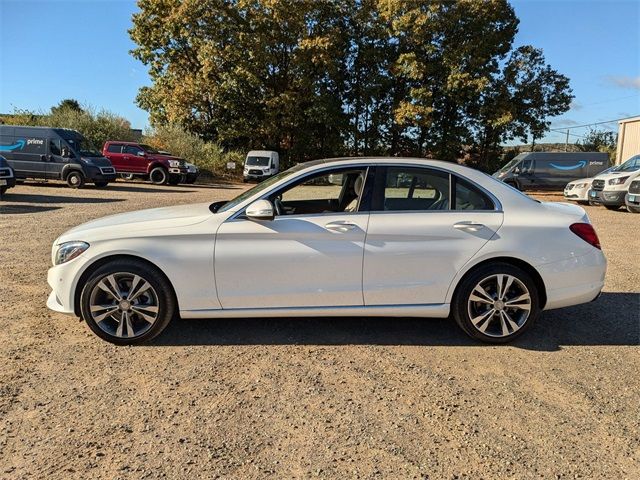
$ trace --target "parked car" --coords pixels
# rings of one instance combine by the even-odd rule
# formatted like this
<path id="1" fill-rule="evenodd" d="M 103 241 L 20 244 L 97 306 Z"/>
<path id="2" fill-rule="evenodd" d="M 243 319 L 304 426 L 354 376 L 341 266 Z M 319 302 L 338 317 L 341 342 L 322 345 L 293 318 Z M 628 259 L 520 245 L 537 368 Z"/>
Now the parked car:
<path id="1" fill-rule="evenodd" d="M 243 172 L 243 181 L 255 180 L 260 181 L 275 175 L 279 172 L 279 156 L 278 152 L 272 151 L 253 150 L 247 153 L 244 165 Z"/>
<path id="2" fill-rule="evenodd" d="M 568 183 L 565 187 L 563 194 L 566 200 L 576 201 L 582 204 L 588 204 L 589 200 L 588 196 L 591 185 L 594 178 L 583 178 Z M 610 172 L 616 169 L 615 165 L 599 173 L 599 176 Z"/>
<path id="3" fill-rule="evenodd" d="M 541 203 L 479 171 L 447 162 L 417 159 L 381 158 L 316 160 L 295 167 L 254 186 L 231 201 L 161 208 L 109 216 L 77 227 L 61 235 L 53 244 L 48 282 L 52 289 L 47 305 L 55 311 L 80 316 L 97 336 L 117 344 L 133 344 L 149 340 L 161 332 L 176 313 L 184 318 L 306 316 L 387 316 L 446 317 L 451 313 L 465 333 L 482 341 L 500 343 L 515 339 L 531 326 L 542 311 L 590 302 L 598 296 L 604 284 L 606 262 L 595 231 L 582 207 L 560 203 Z M 412 185 L 396 187 L 398 178 L 413 177 Z"/>
<path id="4" fill-rule="evenodd" d="M 0 198 L 4 195 L 7 189 L 11 188 L 15 186 L 15 177 L 14 172 L 12 168 L 8 163 L 4 157 L 0 155 Z"/>
<path id="5" fill-rule="evenodd" d="M 562 190 L 568 182 L 585 177 L 593 177 L 609 167 L 609 158 L 607 153 L 595 152 L 570 153 L 562 152 L 527 152 L 518 155 L 492 175 L 520 190 L 535 189 L 551 189 Z"/>
<path id="6" fill-rule="evenodd" d="M 111 162 L 100 153 L 94 150 L 89 141 L 75 130 L 56 128 L 0 125 L 0 154 L 4 155 L 15 173 L 16 179 L 23 179 L 27 178 L 64 180 L 70 188 L 80 188 L 87 182 L 91 182 L 101 188 L 116 180 L 116 172 Z"/>
<path id="7" fill-rule="evenodd" d="M 606 174 L 599 175 L 594 178 L 589 194 L 589 203 L 592 205 L 602 205 L 611 210 L 616 210 L 625 205 L 625 197 L 633 180 L 640 177 L 640 155 L 636 155 L 617 167 L 616 169 Z"/>
<path id="8" fill-rule="evenodd" d="M 628 211 L 632 213 L 640 213 L 640 179 L 636 179 L 630 183 L 629 189 L 625 197 L 625 203 Z"/>
<path id="9" fill-rule="evenodd" d="M 110 159 L 117 172 L 126 178 L 132 178 L 136 176 L 149 180 L 153 183 L 159 185 L 167 184 L 174 185 L 179 184 L 182 178 L 188 174 L 188 170 L 185 160 L 174 156 L 161 153 L 151 146 L 135 142 L 113 141 L 106 141 L 103 147 L 103 154 Z"/>

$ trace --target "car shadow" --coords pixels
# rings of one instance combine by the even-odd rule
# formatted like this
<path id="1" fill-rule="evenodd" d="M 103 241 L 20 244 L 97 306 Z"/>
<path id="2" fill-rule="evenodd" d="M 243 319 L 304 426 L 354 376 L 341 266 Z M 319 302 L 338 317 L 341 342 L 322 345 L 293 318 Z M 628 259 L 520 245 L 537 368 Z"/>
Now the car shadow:
<path id="1" fill-rule="evenodd" d="M 411 345 L 424 346 L 487 346 L 469 338 L 449 319 L 357 317 L 335 317 L 329 318 L 252 318 L 197 320 L 177 320 L 172 322 L 163 333 L 149 344 L 161 346 L 192 345 Z M 558 351 L 564 346 L 579 345 L 638 345 L 640 341 L 640 293 L 604 293 L 596 302 L 564 309 L 544 312 L 538 322 L 521 338 L 509 344 L 513 347 L 539 351 Z"/>
<path id="2" fill-rule="evenodd" d="M 29 214 L 42 212 L 54 210 L 62 208 L 57 206 L 30 205 L 6 205 L 0 204 L 0 215 L 23 214 Z"/>
<path id="3" fill-rule="evenodd" d="M 4 197 L 3 198 L 6 202 L 27 203 L 63 204 L 70 203 L 76 204 L 81 203 L 108 203 L 125 201 L 125 199 L 90 197 L 64 196 L 33 194 L 27 194 L 12 192 Z"/>

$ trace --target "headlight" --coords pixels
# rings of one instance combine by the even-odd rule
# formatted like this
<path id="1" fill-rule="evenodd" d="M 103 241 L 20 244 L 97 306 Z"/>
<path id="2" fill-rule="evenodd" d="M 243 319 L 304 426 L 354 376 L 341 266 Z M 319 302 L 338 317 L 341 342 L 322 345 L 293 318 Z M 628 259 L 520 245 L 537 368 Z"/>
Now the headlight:
<path id="1" fill-rule="evenodd" d="M 177 168 L 180 167 L 180 161 L 176 160 L 169 160 L 169 166 L 173 168 Z"/>
<path id="2" fill-rule="evenodd" d="M 81 161 L 88 165 L 93 165 L 93 161 L 89 158 L 80 157 Z"/>
<path id="3" fill-rule="evenodd" d="M 619 177 L 611 179 L 608 181 L 609 185 L 617 185 L 624 184 L 629 178 L 629 176 L 624 176 L 626 177 Z"/>
<path id="4" fill-rule="evenodd" d="M 574 188 L 585 188 L 590 185 L 587 183 L 579 183 L 574 186 Z"/>
<path id="5" fill-rule="evenodd" d="M 89 244 L 85 242 L 79 241 L 71 241 L 58 245 L 57 251 L 55 253 L 53 260 L 54 265 L 59 265 L 67 262 L 75 258 L 81 254 L 87 249 L 89 248 Z"/>

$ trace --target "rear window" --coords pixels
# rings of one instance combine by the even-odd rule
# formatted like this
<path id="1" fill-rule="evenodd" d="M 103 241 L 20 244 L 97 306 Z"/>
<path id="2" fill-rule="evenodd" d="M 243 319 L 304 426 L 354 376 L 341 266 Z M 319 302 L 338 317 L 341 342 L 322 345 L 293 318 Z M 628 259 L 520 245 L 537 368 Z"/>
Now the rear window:
<path id="1" fill-rule="evenodd" d="M 107 149 L 108 152 L 115 153 L 121 153 L 122 147 L 122 145 L 116 144 L 110 144 Z"/>

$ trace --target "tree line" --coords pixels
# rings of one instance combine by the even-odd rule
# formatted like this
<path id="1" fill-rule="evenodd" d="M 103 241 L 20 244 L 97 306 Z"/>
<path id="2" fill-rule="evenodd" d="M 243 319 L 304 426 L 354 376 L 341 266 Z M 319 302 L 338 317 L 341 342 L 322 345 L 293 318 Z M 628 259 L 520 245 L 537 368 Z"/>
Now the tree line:
<path id="1" fill-rule="evenodd" d="M 547 64 L 541 50 L 529 45 L 513 47 L 519 23 L 512 6 L 505 0 L 459 0 L 454 2 L 386 0 L 139 0 L 130 34 L 136 45 L 131 54 L 148 66 L 152 84 L 141 89 L 136 103 L 149 112 L 152 126 L 178 125 L 208 141 L 218 142 L 226 148 L 265 148 L 278 150 L 293 161 L 336 155 L 412 155 L 454 160 L 466 153 L 482 169 L 499 152 L 501 143 L 511 139 L 540 139 L 550 126 L 550 118 L 568 110 L 572 97 L 568 79 Z"/>

